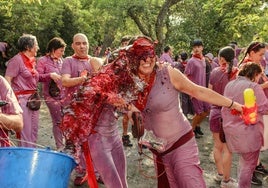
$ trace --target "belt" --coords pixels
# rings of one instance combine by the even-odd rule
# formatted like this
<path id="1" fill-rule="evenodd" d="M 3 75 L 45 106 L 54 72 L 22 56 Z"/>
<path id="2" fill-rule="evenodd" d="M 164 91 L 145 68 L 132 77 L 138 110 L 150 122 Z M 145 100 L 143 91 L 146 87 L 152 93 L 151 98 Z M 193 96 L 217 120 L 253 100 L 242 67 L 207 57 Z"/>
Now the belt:
<path id="1" fill-rule="evenodd" d="M 21 91 L 14 91 L 16 96 L 21 95 L 32 94 L 36 92 L 36 90 L 23 90 Z"/>
<path id="2" fill-rule="evenodd" d="M 180 138 L 167 150 L 165 152 L 159 153 L 155 150 L 154 149 L 150 149 L 150 151 L 156 155 L 157 170 L 158 178 L 158 188 L 168 188 L 170 187 L 169 184 L 166 172 L 164 172 L 165 170 L 164 163 L 163 165 L 162 157 L 172 151 L 181 146 L 187 142 L 192 138 L 193 138 L 194 134 L 192 130 L 191 130 L 185 134 Z"/>

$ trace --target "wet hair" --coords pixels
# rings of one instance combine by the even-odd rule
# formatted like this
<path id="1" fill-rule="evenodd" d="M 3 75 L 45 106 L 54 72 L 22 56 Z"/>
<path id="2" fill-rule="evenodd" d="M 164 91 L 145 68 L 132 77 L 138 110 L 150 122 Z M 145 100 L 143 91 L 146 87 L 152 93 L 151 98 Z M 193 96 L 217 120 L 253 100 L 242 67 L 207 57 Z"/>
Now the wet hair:
<path id="1" fill-rule="evenodd" d="M 239 75 L 240 76 L 244 76 L 248 78 L 252 81 L 254 81 L 256 75 L 260 74 L 262 73 L 262 69 L 260 65 L 253 62 L 249 62 L 245 64 L 244 64 L 239 72 L 238 76 Z"/>
<path id="2" fill-rule="evenodd" d="M 129 41 L 129 45 L 133 45 L 131 47 L 127 49 L 126 53 L 128 57 L 129 61 L 129 65 L 131 70 L 134 74 L 137 74 L 137 72 L 140 62 L 140 60 L 144 59 L 149 56 L 152 57 L 152 56 L 155 57 L 156 56 L 155 51 L 155 42 L 152 41 L 152 39 L 146 36 L 139 35 L 134 37 Z"/>
<path id="3" fill-rule="evenodd" d="M 235 52 L 233 48 L 230 46 L 225 46 L 227 47 L 223 47 L 222 50 L 221 48 L 218 54 L 219 57 L 223 57 L 226 61 L 228 64 L 228 71 L 227 69 L 228 77 L 230 78 L 232 71 L 233 65 L 233 61 L 235 56 Z"/>
<path id="4" fill-rule="evenodd" d="M 63 39 L 58 37 L 54 37 L 54 38 L 50 40 L 47 46 L 46 51 L 48 53 L 50 53 L 60 48 L 66 47 L 66 44 Z"/>
<path id="5" fill-rule="evenodd" d="M 140 38 L 142 38 L 146 39 L 152 43 L 153 44 L 154 43 L 150 37 L 143 35 L 136 35 L 138 36 L 133 36 L 129 41 L 129 45 L 135 44 L 133 43 Z"/>
<path id="6" fill-rule="evenodd" d="M 182 60 L 185 61 L 188 57 L 187 53 L 186 52 L 182 52 L 180 55 Z"/>
<path id="7" fill-rule="evenodd" d="M 245 54 L 244 56 L 241 60 L 239 64 L 239 66 L 241 65 L 248 54 L 253 51 L 254 52 L 256 53 L 257 52 L 264 48 L 265 48 L 265 43 L 257 42 L 258 41 L 254 41 L 252 42 L 251 42 L 247 48 L 246 52 L 245 50 Z"/>
<path id="8" fill-rule="evenodd" d="M 30 34 L 23 34 L 18 40 L 17 47 L 20 52 L 26 51 L 32 49 L 37 41 L 36 37 Z"/>
<path id="9" fill-rule="evenodd" d="M 164 49 L 164 52 L 167 53 L 171 48 L 168 46 L 167 45 Z"/>

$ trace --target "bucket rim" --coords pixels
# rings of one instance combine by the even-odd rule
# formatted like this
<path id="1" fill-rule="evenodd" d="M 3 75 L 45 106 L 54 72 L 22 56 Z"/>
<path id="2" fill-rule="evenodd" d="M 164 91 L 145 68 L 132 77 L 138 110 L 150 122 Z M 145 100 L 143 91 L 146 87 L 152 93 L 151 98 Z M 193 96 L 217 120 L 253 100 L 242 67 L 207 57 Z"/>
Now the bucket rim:
<path id="1" fill-rule="evenodd" d="M 22 150 L 36 152 L 47 153 L 51 154 L 51 153 L 62 156 L 67 157 L 71 159 L 76 165 L 76 163 L 73 157 L 65 153 L 56 151 L 54 150 L 49 149 L 51 148 L 46 148 L 42 149 L 40 148 L 36 148 L 20 147 L 0 147 L 0 151 L 3 150 L 8 150 L 12 151 L 13 150 Z"/>

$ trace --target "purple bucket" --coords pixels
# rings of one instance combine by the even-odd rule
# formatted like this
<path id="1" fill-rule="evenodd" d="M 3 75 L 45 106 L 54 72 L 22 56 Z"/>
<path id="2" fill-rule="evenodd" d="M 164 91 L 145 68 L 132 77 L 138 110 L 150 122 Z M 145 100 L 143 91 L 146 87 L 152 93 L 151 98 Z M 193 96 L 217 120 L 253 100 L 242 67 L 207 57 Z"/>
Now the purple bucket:
<path id="1" fill-rule="evenodd" d="M 61 153 L 47 149 L 26 148 L 20 147 L 5 147 L 0 149 L 0 188 L 37 188 L 67 188 L 69 183 L 70 175 L 76 164 L 73 158 L 67 154 Z"/>

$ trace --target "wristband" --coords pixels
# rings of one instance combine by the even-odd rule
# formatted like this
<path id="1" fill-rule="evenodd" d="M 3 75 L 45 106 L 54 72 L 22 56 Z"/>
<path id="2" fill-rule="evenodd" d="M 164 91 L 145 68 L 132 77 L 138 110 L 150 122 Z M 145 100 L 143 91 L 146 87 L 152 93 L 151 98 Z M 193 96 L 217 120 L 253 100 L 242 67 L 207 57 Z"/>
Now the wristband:
<path id="1" fill-rule="evenodd" d="M 227 108 L 231 108 L 233 105 L 234 102 L 233 99 L 229 107 Z"/>

